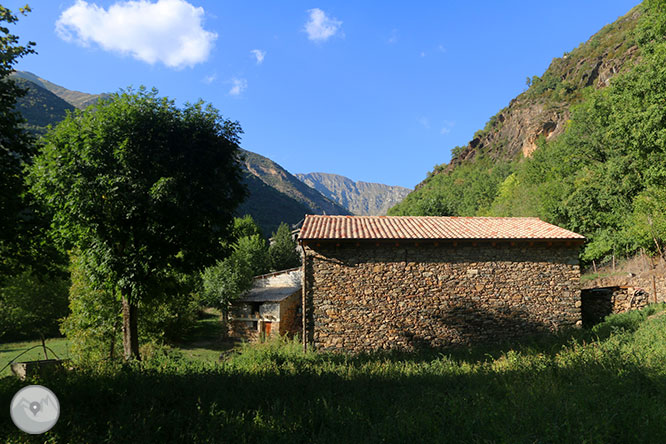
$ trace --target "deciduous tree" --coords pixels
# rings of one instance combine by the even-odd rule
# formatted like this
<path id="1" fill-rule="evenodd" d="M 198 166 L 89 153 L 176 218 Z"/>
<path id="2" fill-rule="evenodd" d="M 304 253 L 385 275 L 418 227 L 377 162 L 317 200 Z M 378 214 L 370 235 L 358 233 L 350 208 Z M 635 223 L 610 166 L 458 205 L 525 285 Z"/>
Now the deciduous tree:
<path id="1" fill-rule="evenodd" d="M 27 216 L 24 192 L 24 169 L 33 154 L 33 138 L 22 128 L 23 118 L 15 111 L 16 99 L 24 95 L 26 91 L 18 86 L 10 77 L 16 62 L 23 56 L 34 53 L 34 41 L 23 45 L 19 44 L 19 37 L 11 33 L 8 26 L 18 22 L 18 16 L 5 7 L 0 5 L 0 259 L 0 273 L 14 267 L 17 254 L 21 250 L 19 246 L 20 228 L 23 219 Z M 27 5 L 19 10 L 23 15 L 30 11 Z"/>
<path id="2" fill-rule="evenodd" d="M 115 94 L 91 108 L 71 114 L 47 135 L 31 169 L 29 177 L 33 193 L 53 211 L 55 233 L 65 244 L 77 247 L 89 265 L 97 286 L 109 289 L 121 297 L 123 310 L 123 338 L 125 359 L 139 358 L 137 329 L 138 303 L 149 301 L 160 287 L 159 282 L 171 270 L 189 272 L 203 268 L 221 257 L 232 226 L 234 210 L 245 195 L 238 158 L 239 124 L 222 118 L 217 110 L 201 103 L 178 108 L 173 101 L 159 96 L 157 91 L 129 90 Z"/>

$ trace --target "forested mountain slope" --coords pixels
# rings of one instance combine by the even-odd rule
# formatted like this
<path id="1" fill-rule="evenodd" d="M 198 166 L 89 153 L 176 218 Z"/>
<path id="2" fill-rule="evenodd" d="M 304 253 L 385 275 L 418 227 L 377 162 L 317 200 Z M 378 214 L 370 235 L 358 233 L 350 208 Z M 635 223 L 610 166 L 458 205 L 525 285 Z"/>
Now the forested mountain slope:
<path id="1" fill-rule="evenodd" d="M 18 77 L 17 82 L 22 88 L 27 90 L 26 95 L 19 99 L 16 108 L 28 122 L 28 129 L 32 132 L 40 135 L 45 133 L 48 125 L 56 123 L 65 118 L 67 111 L 73 111 L 75 107 L 50 91 L 34 83 Z"/>
<path id="2" fill-rule="evenodd" d="M 339 204 L 352 213 L 358 215 L 385 215 L 388 209 L 400 202 L 411 190 L 403 187 L 358 181 L 354 181 L 346 177 L 334 174 L 324 173 L 309 173 L 307 174 L 296 174 L 296 177 L 328 198 Z"/>
<path id="3" fill-rule="evenodd" d="M 390 210 L 389 214 L 535 216 L 586 235 L 589 241 L 583 254 L 585 260 L 602 258 L 611 254 L 628 254 L 640 248 L 659 250 L 666 235 L 666 49 L 666 2 L 662 0 L 647 0 L 614 23 L 605 27 L 588 41 L 561 58 L 555 59 L 544 75 L 530 79 L 530 87 L 490 120 L 484 129 L 478 132 L 468 146 L 454 148 L 452 162 L 437 167 L 403 202 Z"/>
<path id="4" fill-rule="evenodd" d="M 294 224 L 300 221 L 307 214 L 347 215 L 351 213 L 341 206 L 307 185 L 270 159 L 250 151 L 242 150 L 243 158 L 243 165 L 246 171 L 247 184 L 250 192 L 250 197 L 242 204 L 238 210 L 240 214 L 251 214 L 267 236 L 277 229 L 280 222 Z"/>
<path id="5" fill-rule="evenodd" d="M 80 109 L 84 109 L 88 106 L 94 103 L 101 98 L 107 97 L 109 94 L 91 94 L 70 90 L 59 85 L 53 83 L 34 74 L 26 71 L 16 71 L 12 76 L 16 78 L 24 79 L 49 91 L 76 108 Z"/>

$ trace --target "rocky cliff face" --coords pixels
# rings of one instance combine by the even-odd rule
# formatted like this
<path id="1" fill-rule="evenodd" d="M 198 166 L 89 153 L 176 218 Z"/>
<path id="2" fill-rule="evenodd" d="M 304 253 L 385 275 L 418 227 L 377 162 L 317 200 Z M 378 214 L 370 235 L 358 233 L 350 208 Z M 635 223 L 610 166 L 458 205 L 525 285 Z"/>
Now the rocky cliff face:
<path id="1" fill-rule="evenodd" d="M 411 190 L 407 188 L 359 181 L 355 182 L 346 177 L 338 175 L 325 173 L 310 173 L 306 174 L 295 174 L 299 179 L 325 196 L 339 204 L 355 215 L 385 215 L 390 208 L 400 202 Z"/>
<path id="2" fill-rule="evenodd" d="M 522 156 L 529 157 L 537 148 L 537 140 L 541 137 L 550 140 L 563 132 L 570 115 L 570 107 L 583 100 L 585 88 L 602 88 L 608 85 L 612 77 L 637 61 L 639 57 L 639 51 L 632 38 L 632 31 L 636 25 L 641 13 L 638 6 L 614 23 L 607 26 L 571 52 L 554 59 L 542 77 L 531 78 L 529 89 L 512 100 L 509 105 L 492 117 L 483 130 L 478 131 L 467 145 L 453 150 L 450 163 L 435 168 L 434 174 L 446 173 L 462 164 L 473 160 L 483 154 L 495 159 L 514 160 Z"/>
<path id="3" fill-rule="evenodd" d="M 263 156 L 245 150 L 241 150 L 244 158 L 243 162 L 246 169 L 253 175 L 257 177 L 263 182 L 295 200 L 307 206 L 312 214 L 344 215 L 351 214 L 343 207 L 302 182 L 275 162 Z"/>
<path id="4" fill-rule="evenodd" d="M 302 220 L 306 214 L 349 215 L 349 211 L 304 183 L 272 160 L 258 154 L 241 149 L 243 160 L 242 165 L 245 172 L 249 195 L 245 202 L 237 210 L 238 214 L 251 214 L 266 236 L 275 231 L 282 221 L 292 225 Z"/>

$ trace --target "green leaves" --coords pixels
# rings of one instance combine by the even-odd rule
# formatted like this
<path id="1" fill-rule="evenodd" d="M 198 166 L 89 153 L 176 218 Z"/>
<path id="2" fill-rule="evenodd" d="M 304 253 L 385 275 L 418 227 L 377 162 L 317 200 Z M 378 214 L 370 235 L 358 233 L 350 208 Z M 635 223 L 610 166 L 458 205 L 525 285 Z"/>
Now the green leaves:
<path id="1" fill-rule="evenodd" d="M 159 97 L 156 89 L 123 90 L 85 110 L 73 113 L 44 137 L 42 148 L 31 169 L 29 177 L 32 191 L 54 214 L 54 231 L 64 245 L 78 247 L 95 265 L 102 274 L 132 300 L 137 301 L 150 294 L 164 272 L 173 268 L 185 271 L 199 270 L 226 253 L 221 243 L 228 238 L 234 210 L 245 194 L 238 162 L 238 124 L 224 120 L 215 109 L 200 103 L 180 109 L 170 99 Z"/>
<path id="2" fill-rule="evenodd" d="M 589 240 L 582 257 L 586 260 L 600 259 L 609 254 L 628 254 L 639 248 L 658 251 L 666 240 L 666 232 L 662 226 L 661 215 L 666 209 L 661 203 L 666 197 L 666 53 L 666 2 L 662 0 L 648 0 L 640 8 L 643 14 L 635 34 L 641 46 L 641 59 L 624 73 L 616 75 L 609 86 L 596 90 L 591 87 L 576 90 L 582 101 L 572 108 L 566 131 L 554 140 L 537 140 L 539 147 L 529 158 L 507 163 L 494 163 L 480 152 L 475 160 L 458 166 L 448 173 L 441 172 L 430 177 L 400 204 L 390 210 L 389 215 L 456 215 L 537 216 L 547 221 L 584 234 Z M 530 90 L 528 94 L 548 101 L 563 97 L 571 85 L 565 85 L 550 71 L 574 62 L 558 58 L 542 78 L 529 79 Z M 630 43 L 617 37 L 629 35 L 631 19 L 616 23 L 617 29 L 605 28 L 596 38 L 609 40 L 603 45 L 617 49 Z M 578 61 L 588 60 L 579 54 Z M 452 155 L 461 153 L 457 147 Z M 586 49 L 586 45 L 574 51 Z"/>
<path id="3" fill-rule="evenodd" d="M 455 168 L 452 172 L 436 174 L 427 180 L 427 185 L 419 188 L 407 196 L 404 200 L 389 211 L 390 215 L 447 216 L 471 216 L 487 211 L 496 197 L 499 185 L 510 175 L 515 167 L 507 162 L 494 163 L 491 159 L 479 159 L 472 163 L 465 164 Z"/>
<path id="4" fill-rule="evenodd" d="M 20 268 L 25 260 L 24 251 L 30 247 L 28 232 L 34 227 L 27 216 L 34 215 L 35 209 L 29 207 L 29 198 L 25 197 L 24 168 L 29 163 L 34 150 L 32 137 L 22 128 L 23 118 L 15 111 L 16 99 L 24 95 L 26 91 L 9 77 L 16 62 L 25 55 L 34 53 L 33 42 L 23 45 L 19 45 L 19 37 L 10 33 L 8 26 L 0 26 L 0 258 L 0 275 Z M 15 24 L 19 18 L 5 7 L 0 6 L 0 24 Z M 27 5 L 21 12 L 29 12 Z"/>
<path id="5" fill-rule="evenodd" d="M 301 256 L 298 251 L 296 242 L 292 237 L 290 226 L 283 222 L 273 234 L 268 252 L 270 259 L 270 264 L 271 270 L 276 271 L 297 267 L 301 264 Z"/>

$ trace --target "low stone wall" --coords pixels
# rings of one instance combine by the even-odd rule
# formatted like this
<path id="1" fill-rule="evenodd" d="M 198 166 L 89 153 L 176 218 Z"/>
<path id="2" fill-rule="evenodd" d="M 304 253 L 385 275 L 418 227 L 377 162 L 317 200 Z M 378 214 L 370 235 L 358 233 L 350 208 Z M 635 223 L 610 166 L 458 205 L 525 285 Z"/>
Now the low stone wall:
<path id="1" fill-rule="evenodd" d="M 579 283 L 578 247 L 559 245 L 501 245 L 457 246 L 373 244 L 342 244 L 305 245 L 306 322 L 308 343 L 320 350 L 363 351 L 381 349 L 412 349 L 422 347 L 437 347 L 503 340 L 532 333 L 582 325 Z"/>
<path id="2" fill-rule="evenodd" d="M 582 313 L 582 318 L 584 326 L 591 326 L 603 321 L 606 316 L 614 314 L 642 308 L 648 305 L 649 301 L 649 294 L 645 291 L 638 288 L 623 286 L 614 286 L 610 287 L 606 287 L 585 289 L 581 291 Z"/>
<path id="3" fill-rule="evenodd" d="M 234 320 L 230 320 L 230 330 L 229 335 L 233 338 L 241 339 L 249 342 L 253 342 L 258 340 L 260 336 L 257 325 L 258 321 Z"/>

